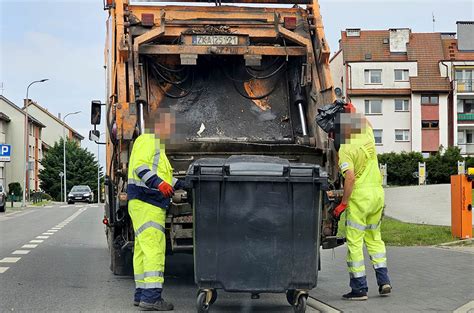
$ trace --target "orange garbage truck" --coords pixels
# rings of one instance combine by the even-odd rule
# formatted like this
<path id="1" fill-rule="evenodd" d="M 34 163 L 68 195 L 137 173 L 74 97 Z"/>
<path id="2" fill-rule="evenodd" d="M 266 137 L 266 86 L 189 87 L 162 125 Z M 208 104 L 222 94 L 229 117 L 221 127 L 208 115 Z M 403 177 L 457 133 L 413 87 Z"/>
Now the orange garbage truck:
<path id="1" fill-rule="evenodd" d="M 105 214 L 104 221 L 110 251 L 111 269 L 117 276 L 132 272 L 132 252 L 134 234 L 127 208 L 127 176 L 129 159 L 134 141 L 144 130 L 144 117 L 160 108 L 166 108 L 175 112 L 180 141 L 166 149 L 175 177 L 184 178 L 191 163 L 203 158 L 224 158 L 236 155 L 259 155 L 280 157 L 292 163 L 306 163 L 319 165 L 329 173 L 337 173 L 335 157 L 326 134 L 314 123 L 319 107 L 334 102 L 335 96 L 329 66 L 330 51 L 325 37 L 318 0 L 232 0 L 169 2 L 137 0 L 104 0 L 104 9 L 108 11 L 106 44 L 105 51 L 107 102 L 92 101 L 91 122 L 94 126 L 91 137 L 97 136 L 101 115 L 105 115 L 107 135 L 106 144 Z M 183 190 L 175 192 L 168 214 L 166 226 L 168 253 L 193 252 L 193 206 L 189 195 Z M 333 247 L 336 228 L 327 216 L 327 206 L 323 206 L 321 226 L 321 244 L 325 247 Z"/>

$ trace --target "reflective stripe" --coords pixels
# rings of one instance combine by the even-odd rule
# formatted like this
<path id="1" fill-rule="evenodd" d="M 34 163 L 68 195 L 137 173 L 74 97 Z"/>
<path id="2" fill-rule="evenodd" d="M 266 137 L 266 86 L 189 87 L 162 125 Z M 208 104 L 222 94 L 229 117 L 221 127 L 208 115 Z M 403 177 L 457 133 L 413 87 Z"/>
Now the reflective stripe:
<path id="1" fill-rule="evenodd" d="M 375 259 L 386 258 L 386 253 L 379 253 L 377 254 L 371 255 L 369 256 L 371 260 Z"/>
<path id="2" fill-rule="evenodd" d="M 366 226 L 366 229 L 372 229 L 370 230 L 377 229 L 381 223 L 380 221 L 376 224 L 370 224 Z"/>
<path id="3" fill-rule="evenodd" d="M 147 277 L 163 277 L 164 275 L 164 273 L 160 271 L 148 271 L 150 272 L 145 272 L 144 275 L 145 279 Z"/>
<path id="4" fill-rule="evenodd" d="M 135 173 L 138 175 L 143 171 L 148 170 L 146 171 L 150 171 L 150 170 L 149 166 L 145 165 L 142 165 L 140 166 L 135 169 Z"/>
<path id="5" fill-rule="evenodd" d="M 134 276 L 134 280 L 136 281 L 140 280 L 144 280 L 145 276 L 144 278 L 144 274 L 135 274 Z"/>
<path id="6" fill-rule="evenodd" d="M 152 227 L 153 228 L 157 229 L 165 233 L 165 228 L 161 225 L 155 222 L 151 221 L 144 223 L 141 227 L 140 226 L 136 232 L 135 231 L 135 236 L 137 236 L 145 230 Z"/>
<path id="7" fill-rule="evenodd" d="M 146 188 L 150 189 L 152 189 L 148 187 L 145 183 L 140 180 L 141 181 L 131 178 L 128 179 L 128 184 L 131 185 L 135 185 L 137 186 Z"/>
<path id="8" fill-rule="evenodd" d="M 152 169 L 153 173 L 156 173 L 157 171 L 158 166 L 160 158 L 160 149 L 158 149 L 160 148 L 156 149 L 153 161 L 153 165 Z"/>
<path id="9" fill-rule="evenodd" d="M 136 284 L 136 288 L 148 289 L 155 288 L 163 288 L 163 284 L 158 282 L 148 283 L 137 282 Z"/>
<path id="10" fill-rule="evenodd" d="M 356 278 L 365 277 L 366 275 L 365 271 L 360 271 L 362 272 L 349 272 L 350 278 Z"/>
<path id="11" fill-rule="evenodd" d="M 348 268 L 349 267 L 360 267 L 365 265 L 365 264 L 363 260 L 361 261 L 347 261 Z"/>
<path id="12" fill-rule="evenodd" d="M 175 187 L 175 186 L 178 181 L 178 179 L 174 177 L 172 179 L 172 186 Z"/>
<path id="13" fill-rule="evenodd" d="M 142 181 L 147 182 L 152 176 L 153 178 L 154 173 L 150 171 L 148 171 L 144 176 L 143 174 Z"/>
<path id="14" fill-rule="evenodd" d="M 381 262 L 373 265 L 374 269 L 385 268 L 387 267 L 387 263 L 385 262 Z"/>
<path id="15" fill-rule="evenodd" d="M 346 220 L 346 225 L 360 230 L 363 231 L 366 229 L 366 226 L 362 225 L 359 224 L 349 220 Z"/>

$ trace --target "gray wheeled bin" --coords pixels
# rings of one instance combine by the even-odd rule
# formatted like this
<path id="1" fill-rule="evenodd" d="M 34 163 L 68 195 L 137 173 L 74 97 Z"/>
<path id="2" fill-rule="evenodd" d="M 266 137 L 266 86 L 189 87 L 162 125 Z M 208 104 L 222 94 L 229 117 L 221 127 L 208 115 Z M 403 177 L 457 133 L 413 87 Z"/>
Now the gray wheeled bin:
<path id="1" fill-rule="evenodd" d="M 253 298 L 258 298 L 259 293 L 286 293 L 289 303 L 294 306 L 296 312 L 304 312 L 306 307 L 307 291 L 315 287 L 317 282 L 322 201 L 322 190 L 327 184 L 327 175 L 319 166 L 312 164 L 291 164 L 285 159 L 263 156 L 233 156 L 226 159 L 209 158 L 197 160 L 189 169 L 187 179 L 193 191 L 194 227 L 194 252 L 195 280 L 199 288 L 197 303 L 198 312 L 208 312 L 210 306 L 217 298 L 216 288 L 231 292 L 250 292 Z"/>

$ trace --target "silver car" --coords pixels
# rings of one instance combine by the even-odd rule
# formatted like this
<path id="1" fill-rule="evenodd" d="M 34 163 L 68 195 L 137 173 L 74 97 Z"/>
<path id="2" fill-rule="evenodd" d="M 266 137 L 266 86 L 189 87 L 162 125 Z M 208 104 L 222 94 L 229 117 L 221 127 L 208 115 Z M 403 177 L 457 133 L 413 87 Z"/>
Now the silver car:
<path id="1" fill-rule="evenodd" d="M 5 212 L 5 208 L 7 199 L 7 195 L 4 188 L 2 184 L 0 184 L 0 212 Z"/>

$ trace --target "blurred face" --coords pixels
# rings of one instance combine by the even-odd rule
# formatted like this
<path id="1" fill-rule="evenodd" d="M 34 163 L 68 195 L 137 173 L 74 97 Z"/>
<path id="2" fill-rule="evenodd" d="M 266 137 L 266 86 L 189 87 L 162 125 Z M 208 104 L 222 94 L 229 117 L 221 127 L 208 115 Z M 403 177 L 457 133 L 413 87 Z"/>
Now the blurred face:
<path id="1" fill-rule="evenodd" d="M 367 121 L 363 115 L 358 113 L 341 113 L 336 120 L 336 128 L 338 131 L 334 134 L 334 138 L 337 142 L 338 145 L 342 144 L 346 144 L 350 143 L 350 139 L 355 137 L 358 134 L 364 133 L 367 126 Z"/>
<path id="2" fill-rule="evenodd" d="M 170 139 L 172 135 L 175 131 L 175 119 L 173 114 L 169 112 L 163 112 L 157 116 L 157 119 L 155 119 L 154 130 L 155 135 L 161 139 Z"/>

